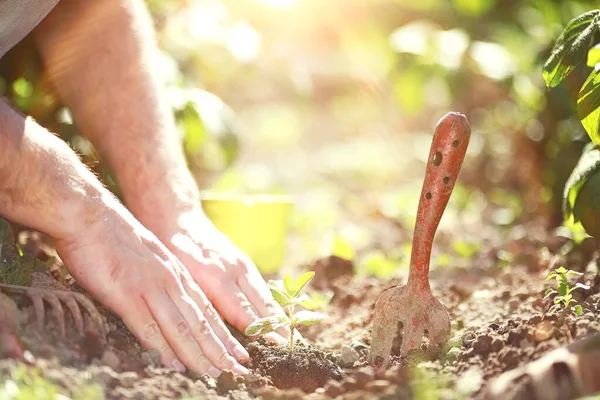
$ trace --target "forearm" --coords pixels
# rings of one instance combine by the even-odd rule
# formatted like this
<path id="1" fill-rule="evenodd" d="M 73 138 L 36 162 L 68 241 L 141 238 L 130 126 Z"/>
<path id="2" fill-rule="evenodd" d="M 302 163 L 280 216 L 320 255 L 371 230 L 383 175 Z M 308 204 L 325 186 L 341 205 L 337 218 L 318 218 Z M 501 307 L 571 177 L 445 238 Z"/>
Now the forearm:
<path id="1" fill-rule="evenodd" d="M 76 155 L 66 144 L 39 125 L 32 118 L 25 118 L 0 98 L 0 215 L 19 223 L 46 233 L 55 238 L 67 238 L 74 235 L 89 218 L 93 218 L 101 211 L 93 205 L 97 201 L 111 195 L 83 164 Z"/>
<path id="2" fill-rule="evenodd" d="M 198 192 L 192 177 L 187 168 L 171 111 L 161 93 L 162 83 L 151 67 L 156 61 L 157 49 L 149 16 L 141 0 L 106 0 L 93 2 L 86 0 L 63 0 L 36 31 L 43 59 L 52 81 L 63 100 L 67 103 L 82 134 L 90 139 L 114 173 L 119 182 L 127 204 L 134 213 L 147 213 L 149 207 L 160 207 L 162 202 L 177 201 L 183 204 L 197 204 Z"/>

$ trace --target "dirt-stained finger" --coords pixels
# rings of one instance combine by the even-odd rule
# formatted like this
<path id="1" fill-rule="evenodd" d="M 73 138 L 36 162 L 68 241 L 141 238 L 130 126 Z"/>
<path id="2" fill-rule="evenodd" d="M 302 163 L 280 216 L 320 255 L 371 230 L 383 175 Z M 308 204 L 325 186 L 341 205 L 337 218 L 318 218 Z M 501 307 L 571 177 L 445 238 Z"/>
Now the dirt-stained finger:
<path id="1" fill-rule="evenodd" d="M 186 369 L 182 362 L 179 360 L 163 335 L 146 302 L 141 298 L 137 300 L 130 299 L 126 304 L 126 308 L 119 312 L 125 324 L 138 339 L 144 348 L 149 351 L 154 350 L 159 352 L 161 363 L 168 368 L 172 368 L 183 373 Z"/>
<path id="2" fill-rule="evenodd" d="M 190 369 L 201 374 L 208 374 L 214 377 L 218 377 L 220 372 L 208 359 L 203 352 L 201 347 L 192 331 L 192 327 L 197 328 L 197 321 L 191 322 L 194 318 L 190 316 L 189 312 L 180 309 L 181 303 L 175 304 L 172 299 L 166 291 L 158 289 L 145 294 L 145 299 L 153 316 L 158 323 L 167 341 L 181 361 Z M 193 301 L 183 292 L 181 295 L 182 299 L 187 300 L 187 305 Z"/>
<path id="3" fill-rule="evenodd" d="M 227 370 L 232 371 L 238 374 L 246 374 L 247 370 L 238 363 L 215 332 L 212 324 L 218 321 L 209 321 L 204 313 L 210 304 L 206 298 L 202 296 L 200 291 L 192 280 L 183 285 L 187 294 L 183 295 L 177 291 L 168 295 L 175 305 L 186 319 L 190 327 L 192 337 L 196 340 L 207 359 L 220 371 Z M 195 292 L 196 299 L 192 298 L 189 294 Z M 212 371 L 211 376 L 214 376 L 214 371 Z"/>
<path id="4" fill-rule="evenodd" d="M 203 315 L 210 324 L 215 334 L 225 347 L 228 353 L 235 358 L 238 362 L 243 363 L 247 362 L 249 358 L 249 354 L 241 344 L 235 339 L 222 320 L 206 296 L 197 285 L 197 284 L 191 280 L 184 280 L 184 287 L 190 296 L 200 308 Z M 246 373 L 245 369 L 237 368 L 236 373 Z M 216 365 L 220 368 L 222 366 Z"/>

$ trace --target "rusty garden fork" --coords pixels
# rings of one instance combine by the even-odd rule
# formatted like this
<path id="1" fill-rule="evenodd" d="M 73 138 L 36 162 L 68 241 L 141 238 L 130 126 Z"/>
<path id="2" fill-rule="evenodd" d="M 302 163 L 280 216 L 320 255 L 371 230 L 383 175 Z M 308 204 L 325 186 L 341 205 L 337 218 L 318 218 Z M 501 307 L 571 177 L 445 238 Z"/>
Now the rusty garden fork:
<path id="1" fill-rule="evenodd" d="M 406 285 L 393 287 L 385 291 L 378 300 L 375 307 L 371 344 L 371 363 L 378 367 L 387 367 L 393 341 L 396 334 L 398 321 L 403 323 L 403 339 L 400 354 L 404 357 L 410 350 L 419 348 L 426 330 L 431 344 L 439 344 L 445 341 L 450 333 L 450 320 L 447 310 L 432 294 L 429 283 L 429 265 L 432 245 L 436 231 L 453 189 L 463 162 L 470 138 L 471 128 L 465 116 L 459 113 L 450 112 L 439 121 L 435 130 L 426 169 L 426 173 L 419 203 L 413 239 L 409 277 Z"/>

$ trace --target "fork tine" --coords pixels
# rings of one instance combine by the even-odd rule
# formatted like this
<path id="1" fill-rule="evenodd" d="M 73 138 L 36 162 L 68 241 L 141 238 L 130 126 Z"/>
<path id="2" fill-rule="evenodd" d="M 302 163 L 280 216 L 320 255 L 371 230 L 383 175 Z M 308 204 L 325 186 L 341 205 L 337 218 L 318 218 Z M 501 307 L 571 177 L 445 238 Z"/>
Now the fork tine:
<path id="1" fill-rule="evenodd" d="M 77 302 L 73 297 L 69 296 L 59 296 L 60 300 L 67 306 L 73 318 L 76 327 L 78 332 L 82 333 L 84 331 L 84 327 L 82 314 Z"/>
<path id="2" fill-rule="evenodd" d="M 102 337 L 106 334 L 103 322 L 102 317 L 93 302 L 84 295 L 80 293 L 68 291 L 43 289 L 4 284 L 0 284 L 0 289 L 9 294 L 25 296 L 30 300 L 34 308 L 36 318 L 36 322 L 39 328 L 43 329 L 45 322 L 45 316 L 44 301 L 50 304 L 53 314 L 57 321 L 59 330 L 62 337 L 66 336 L 65 313 L 62 303 L 64 303 L 73 317 L 77 329 L 82 335 L 84 332 L 84 325 L 82 306 L 86 311 Z"/>
<path id="3" fill-rule="evenodd" d="M 404 327 L 402 344 L 400 354 L 405 357 L 408 353 L 408 352 L 415 349 L 419 349 L 421 344 L 425 329 L 422 324 L 418 324 L 412 325 L 407 323 Z"/>
<path id="4" fill-rule="evenodd" d="M 39 296 L 28 296 L 28 297 L 32 302 L 34 309 L 35 316 L 38 329 L 43 329 L 44 325 L 45 312 L 43 299 Z"/>
<path id="5" fill-rule="evenodd" d="M 80 306 L 83 306 L 94 323 L 100 334 L 105 334 L 105 328 L 103 323 L 101 314 L 91 300 L 84 295 L 80 293 L 72 292 L 65 292 L 65 295 L 70 294 Z"/>
<path id="6" fill-rule="evenodd" d="M 65 317 L 64 310 L 60 301 L 57 296 L 51 293 L 42 293 L 41 296 L 50 304 L 52 309 L 52 313 L 54 316 L 57 322 L 60 335 L 64 338 L 66 336 Z"/>
<path id="7" fill-rule="evenodd" d="M 375 306 L 371 339 L 371 363 L 379 367 L 383 367 L 387 366 L 391 352 L 393 341 L 397 332 L 397 322 L 395 313 L 390 313 L 390 307 L 393 308 L 396 304 L 391 303 L 393 291 L 397 288 L 393 288 L 385 291 L 378 300 Z"/>

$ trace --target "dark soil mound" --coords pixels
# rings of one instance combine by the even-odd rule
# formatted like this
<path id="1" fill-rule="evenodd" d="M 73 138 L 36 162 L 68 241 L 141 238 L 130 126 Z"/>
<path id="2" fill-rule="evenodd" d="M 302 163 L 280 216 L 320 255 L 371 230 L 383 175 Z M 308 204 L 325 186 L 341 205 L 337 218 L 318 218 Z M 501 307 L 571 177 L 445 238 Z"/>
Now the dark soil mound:
<path id="1" fill-rule="evenodd" d="M 342 370 L 334 361 L 334 357 L 315 348 L 297 344 L 292 354 L 288 349 L 277 345 L 270 345 L 261 341 L 248 344 L 248 350 L 251 358 L 250 367 L 262 375 L 268 376 L 275 387 L 282 389 L 299 388 L 308 393 L 314 392 L 317 388 L 322 387 L 330 380 L 340 380 L 342 376 Z"/>

